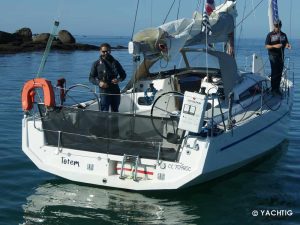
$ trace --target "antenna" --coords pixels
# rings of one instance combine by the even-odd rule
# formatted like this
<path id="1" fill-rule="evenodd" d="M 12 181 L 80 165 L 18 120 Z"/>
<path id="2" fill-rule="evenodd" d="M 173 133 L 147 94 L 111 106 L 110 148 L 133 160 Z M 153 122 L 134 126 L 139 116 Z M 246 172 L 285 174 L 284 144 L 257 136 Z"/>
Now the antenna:
<path id="1" fill-rule="evenodd" d="M 48 57 L 53 40 L 56 35 L 58 29 L 59 23 L 58 21 L 54 21 L 54 25 L 51 33 L 47 43 L 46 48 L 43 55 L 42 60 L 40 64 L 38 72 L 36 77 L 40 77 L 41 72 L 43 71 Z"/>

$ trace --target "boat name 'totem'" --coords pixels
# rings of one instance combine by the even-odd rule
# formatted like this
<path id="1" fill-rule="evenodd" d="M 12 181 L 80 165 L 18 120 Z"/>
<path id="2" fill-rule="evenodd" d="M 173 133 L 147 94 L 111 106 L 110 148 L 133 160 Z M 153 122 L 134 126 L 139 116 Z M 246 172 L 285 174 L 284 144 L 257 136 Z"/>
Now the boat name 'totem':
<path id="1" fill-rule="evenodd" d="M 61 160 L 62 164 L 66 164 L 75 166 L 80 167 L 80 165 L 79 161 L 76 161 L 68 159 L 64 157 L 61 157 L 62 161 Z"/>
<path id="2" fill-rule="evenodd" d="M 183 164 L 168 164 L 168 169 L 177 170 L 191 171 L 191 167 L 187 166 L 186 166 Z"/>

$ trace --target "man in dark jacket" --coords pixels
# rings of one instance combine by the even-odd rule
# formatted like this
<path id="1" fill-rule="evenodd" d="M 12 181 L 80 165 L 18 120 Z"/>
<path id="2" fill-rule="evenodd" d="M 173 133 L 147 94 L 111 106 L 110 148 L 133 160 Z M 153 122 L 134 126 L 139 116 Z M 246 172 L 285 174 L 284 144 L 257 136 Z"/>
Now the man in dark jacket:
<path id="1" fill-rule="evenodd" d="M 95 85 L 99 86 L 100 90 L 101 110 L 104 111 L 109 111 L 109 107 L 111 106 L 111 112 L 117 112 L 120 104 L 120 89 L 118 83 L 122 81 L 126 78 L 126 74 L 120 63 L 111 55 L 111 46 L 107 43 L 103 43 L 100 47 L 100 54 L 101 54 L 99 59 L 93 63 L 89 77 L 89 81 Z"/>
<path id="2" fill-rule="evenodd" d="M 282 24 L 280 20 L 275 20 L 274 23 L 274 30 L 267 35 L 265 43 L 265 46 L 268 50 L 269 57 L 271 68 L 271 81 L 272 93 L 281 95 L 280 89 L 280 85 L 284 64 L 284 49 L 286 48 L 290 49 L 291 47 L 288 40 L 287 36 L 283 31 L 282 33 L 281 28 Z"/>

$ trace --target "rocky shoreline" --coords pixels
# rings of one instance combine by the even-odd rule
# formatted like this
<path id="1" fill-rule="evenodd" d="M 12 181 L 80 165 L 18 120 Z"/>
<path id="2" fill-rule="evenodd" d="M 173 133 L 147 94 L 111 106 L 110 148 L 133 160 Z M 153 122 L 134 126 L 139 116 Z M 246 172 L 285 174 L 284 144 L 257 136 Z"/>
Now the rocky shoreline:
<path id="1" fill-rule="evenodd" d="M 50 36 L 50 33 L 45 33 L 37 34 L 33 35 L 31 29 L 26 27 L 18 30 L 14 33 L 10 33 L 2 31 L 0 31 L 0 54 L 18 53 L 27 52 L 37 51 L 41 51 L 45 50 L 48 40 Z M 76 43 L 76 40 L 72 34 L 66 30 L 59 30 L 57 37 L 55 37 L 52 44 L 51 49 L 55 50 L 68 51 L 80 50 L 83 51 L 95 50 L 99 50 L 99 46 L 92 45 L 88 44 Z M 128 49 L 123 46 L 111 47 L 114 49 Z"/>

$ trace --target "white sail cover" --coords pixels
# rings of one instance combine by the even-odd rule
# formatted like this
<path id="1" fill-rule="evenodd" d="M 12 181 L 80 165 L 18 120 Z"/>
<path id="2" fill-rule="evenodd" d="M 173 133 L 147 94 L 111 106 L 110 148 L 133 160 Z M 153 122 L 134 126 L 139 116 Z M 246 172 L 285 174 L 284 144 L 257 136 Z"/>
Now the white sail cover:
<path id="1" fill-rule="evenodd" d="M 235 7 L 236 2 L 230 1 L 226 1 L 225 3 L 220 5 L 213 11 L 209 17 L 209 22 L 211 26 L 211 36 L 202 31 L 202 15 L 196 11 L 192 19 L 188 19 L 186 18 L 173 21 L 162 25 L 156 28 L 149 28 L 138 33 L 134 36 L 133 41 L 140 44 L 140 51 L 146 55 L 152 55 L 158 53 L 163 55 L 167 60 L 177 55 L 180 49 L 185 46 L 189 46 L 207 43 L 211 43 L 224 42 L 228 40 L 228 35 L 234 31 L 234 19 L 237 15 Z"/>

